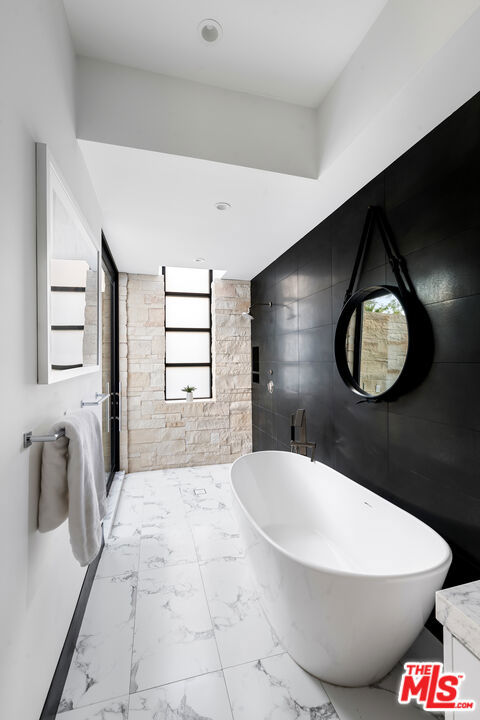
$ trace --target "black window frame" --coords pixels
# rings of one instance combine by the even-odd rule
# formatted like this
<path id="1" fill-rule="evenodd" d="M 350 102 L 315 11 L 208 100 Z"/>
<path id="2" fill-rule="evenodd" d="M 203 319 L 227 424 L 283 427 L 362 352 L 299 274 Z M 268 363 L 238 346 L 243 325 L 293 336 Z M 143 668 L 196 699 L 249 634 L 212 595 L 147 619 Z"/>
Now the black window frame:
<path id="1" fill-rule="evenodd" d="M 209 400 L 213 398 L 213 372 L 212 367 L 213 363 L 212 352 L 212 293 L 213 273 L 212 269 L 208 270 L 209 284 L 209 293 L 167 291 L 166 287 L 168 266 L 162 266 L 162 273 L 164 280 L 165 308 L 164 320 L 165 338 L 165 346 L 164 393 L 166 402 L 184 400 L 184 397 L 177 397 L 167 398 L 167 368 L 174 367 L 209 367 L 210 381 L 210 394 L 207 396 L 201 396 L 194 398 L 198 400 Z M 168 332 L 204 332 L 209 333 L 209 351 L 210 363 L 200 363 L 196 362 L 188 363 L 167 363 L 166 358 L 166 341 Z M 167 297 L 208 298 L 209 302 L 209 328 L 171 327 L 167 327 L 166 310 L 166 301 Z"/>
<path id="2" fill-rule="evenodd" d="M 110 376 L 111 380 L 110 399 L 106 402 L 110 402 L 111 464 L 110 474 L 107 483 L 107 494 L 109 491 L 115 474 L 120 468 L 120 414 L 121 406 L 120 393 L 119 330 L 119 295 L 118 270 L 103 230 L 101 234 L 102 247 L 101 267 L 107 271 L 108 279 L 112 283 L 111 329 L 111 357 Z"/>

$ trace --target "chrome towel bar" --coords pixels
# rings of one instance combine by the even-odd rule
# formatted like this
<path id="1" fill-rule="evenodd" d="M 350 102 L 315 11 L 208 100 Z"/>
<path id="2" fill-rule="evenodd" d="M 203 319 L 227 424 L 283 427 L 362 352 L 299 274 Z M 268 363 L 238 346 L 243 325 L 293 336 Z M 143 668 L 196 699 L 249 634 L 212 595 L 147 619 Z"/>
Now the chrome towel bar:
<path id="1" fill-rule="evenodd" d="M 23 434 L 23 447 L 26 448 L 30 447 L 35 442 L 53 442 L 65 435 L 65 430 L 63 429 L 54 434 L 38 435 L 33 436 L 33 431 L 28 431 Z M 94 401 L 81 401 L 81 407 L 94 406 L 99 406 L 110 397 L 110 393 L 97 393 Z"/>
<path id="2" fill-rule="evenodd" d="M 61 428 L 57 433 L 45 435 L 34 436 L 31 431 L 24 433 L 23 438 L 23 447 L 26 448 L 30 447 L 34 442 L 54 442 L 59 438 L 65 436 L 65 430 Z"/>
<path id="3" fill-rule="evenodd" d="M 92 406 L 98 406 L 102 404 L 104 402 L 110 397 L 110 393 L 105 393 L 105 394 L 97 392 L 95 396 L 95 400 L 91 401 L 86 401 L 82 400 L 81 403 L 81 407 Z"/>

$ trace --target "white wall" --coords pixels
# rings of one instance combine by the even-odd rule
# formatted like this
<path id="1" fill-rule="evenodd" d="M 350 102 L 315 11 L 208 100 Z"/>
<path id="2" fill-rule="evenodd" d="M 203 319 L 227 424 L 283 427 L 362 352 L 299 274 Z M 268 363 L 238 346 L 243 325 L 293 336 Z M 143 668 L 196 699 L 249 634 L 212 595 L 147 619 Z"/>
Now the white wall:
<path id="1" fill-rule="evenodd" d="M 100 374 L 95 374 L 49 386 L 36 386 L 35 141 L 47 142 L 90 224 L 96 237 L 100 237 L 100 216 L 94 193 L 75 138 L 74 121 L 74 60 L 70 38 L 60 0 L 2 0 L 0 7 L 0 210 L 0 367 L 2 410 L 0 425 L 0 533 L 3 561 L 0 600 L 0 717 L 10 720 L 36 720 L 39 716 L 68 628 L 85 572 L 74 560 L 70 548 L 66 524 L 52 533 L 41 535 L 36 531 L 40 446 L 22 449 L 22 433 L 27 430 L 43 431 L 67 409 L 78 409 L 81 398 L 92 397 L 100 387 Z"/>

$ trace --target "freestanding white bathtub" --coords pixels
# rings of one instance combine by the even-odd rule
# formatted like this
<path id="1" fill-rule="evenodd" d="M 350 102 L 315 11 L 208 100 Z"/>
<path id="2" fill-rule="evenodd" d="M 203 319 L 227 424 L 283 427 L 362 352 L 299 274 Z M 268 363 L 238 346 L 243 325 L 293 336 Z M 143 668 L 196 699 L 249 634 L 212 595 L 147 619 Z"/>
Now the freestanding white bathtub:
<path id="1" fill-rule="evenodd" d="M 321 463 L 311 463 L 307 457 L 286 452 L 268 451 L 245 455 L 234 463 L 231 470 L 234 504 L 247 547 L 247 555 L 253 566 L 265 612 L 284 647 L 299 665 L 322 680 L 345 686 L 359 686 L 373 683 L 387 674 L 410 646 L 421 630 L 433 606 L 435 591 L 441 588 L 451 561 L 450 547 L 436 532 L 413 516 Z"/>

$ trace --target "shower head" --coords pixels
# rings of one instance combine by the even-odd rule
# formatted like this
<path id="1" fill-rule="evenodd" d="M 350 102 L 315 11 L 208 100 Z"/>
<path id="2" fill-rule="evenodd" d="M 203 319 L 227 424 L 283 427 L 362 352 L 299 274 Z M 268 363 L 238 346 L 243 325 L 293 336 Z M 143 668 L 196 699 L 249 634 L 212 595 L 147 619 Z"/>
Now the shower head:
<path id="1" fill-rule="evenodd" d="M 271 308 L 272 306 L 272 302 L 267 302 L 263 303 L 255 303 L 249 307 L 247 312 L 242 312 L 242 316 L 250 320 L 256 319 L 255 318 L 251 312 L 252 308 L 256 306 L 267 306 Z"/>

